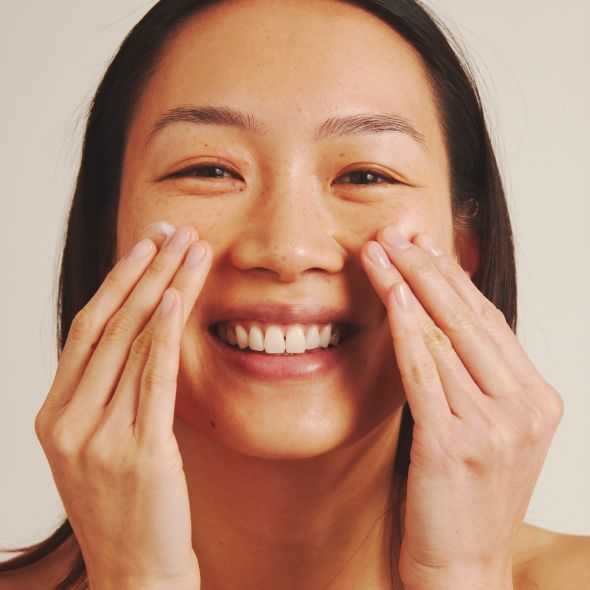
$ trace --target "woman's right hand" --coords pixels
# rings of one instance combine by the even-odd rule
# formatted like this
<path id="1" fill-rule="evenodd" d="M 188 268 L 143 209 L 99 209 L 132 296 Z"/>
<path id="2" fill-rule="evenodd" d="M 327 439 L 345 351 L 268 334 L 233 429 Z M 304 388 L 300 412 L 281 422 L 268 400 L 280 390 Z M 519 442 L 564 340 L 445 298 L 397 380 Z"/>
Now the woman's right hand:
<path id="1" fill-rule="evenodd" d="M 124 257 L 118 261 L 92 298 L 77 314 L 72 322 L 50 391 L 35 419 L 36 433 L 46 455 L 66 512 L 84 557 L 91 589 L 196 590 L 200 587 L 199 567 L 192 545 L 189 499 L 182 461 L 172 427 L 174 414 L 181 334 L 211 265 L 211 248 L 206 242 L 198 241 L 205 253 L 194 267 L 183 265 L 197 246 L 190 245 L 199 238 L 194 228 L 186 227 L 177 229 L 176 239 L 185 231 L 186 242 L 173 240 L 159 249 L 152 239 L 140 242 L 147 248 L 143 257 Z M 167 315 L 161 315 L 161 303 L 163 291 L 175 304 Z"/>

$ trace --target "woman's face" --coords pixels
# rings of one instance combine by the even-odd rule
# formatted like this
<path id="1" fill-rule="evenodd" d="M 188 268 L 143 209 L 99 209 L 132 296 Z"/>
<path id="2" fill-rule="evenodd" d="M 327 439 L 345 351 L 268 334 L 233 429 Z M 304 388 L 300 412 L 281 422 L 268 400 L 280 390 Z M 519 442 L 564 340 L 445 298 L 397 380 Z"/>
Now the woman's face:
<path id="1" fill-rule="evenodd" d="M 358 256 L 362 245 L 384 227 L 393 224 L 409 237 L 425 230 L 453 249 L 448 162 L 431 89 L 418 54 L 391 28 L 361 8 L 331 0 L 239 0 L 221 4 L 197 15 L 172 38 L 140 101 L 126 147 L 118 223 L 118 258 L 132 246 L 145 226 L 161 219 L 175 226 L 191 225 L 212 245 L 214 256 L 210 273 L 185 329 L 182 342 L 176 417 L 223 445 L 247 454 L 268 457 L 311 457 L 353 442 L 392 416 L 404 401 L 388 327 L 386 309 L 371 286 Z M 274 304 L 327 308 L 357 331 L 329 354 L 336 362 L 320 371 L 272 378 L 250 373 L 231 364 L 207 329 L 221 318 L 238 321 L 248 319 L 240 306 L 253 306 L 254 318 Z M 204 109 L 192 114 L 193 121 L 177 120 L 154 127 L 172 109 Z M 244 113 L 231 124 L 210 121 L 215 106 Z M 307 352 L 306 371 L 317 366 Z"/>

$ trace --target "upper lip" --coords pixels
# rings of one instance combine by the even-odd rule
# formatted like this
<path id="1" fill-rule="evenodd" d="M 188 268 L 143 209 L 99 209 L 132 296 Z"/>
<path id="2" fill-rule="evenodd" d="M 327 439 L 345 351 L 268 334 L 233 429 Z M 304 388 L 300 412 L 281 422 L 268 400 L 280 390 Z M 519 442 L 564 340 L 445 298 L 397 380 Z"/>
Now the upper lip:
<path id="1" fill-rule="evenodd" d="M 333 323 L 342 324 L 354 327 L 355 323 L 350 309 L 308 302 L 304 302 L 288 304 L 262 300 L 254 303 L 242 303 L 218 308 L 209 315 L 209 326 L 228 320 L 246 320 L 280 324 L 314 324 Z"/>

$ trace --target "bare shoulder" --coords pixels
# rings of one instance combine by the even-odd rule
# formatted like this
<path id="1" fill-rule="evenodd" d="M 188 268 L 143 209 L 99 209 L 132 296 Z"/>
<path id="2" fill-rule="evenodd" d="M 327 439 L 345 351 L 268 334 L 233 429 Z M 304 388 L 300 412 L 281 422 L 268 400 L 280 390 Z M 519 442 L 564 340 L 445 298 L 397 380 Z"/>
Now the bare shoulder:
<path id="1" fill-rule="evenodd" d="M 53 590 L 57 583 L 62 580 L 69 569 L 71 560 L 74 558 L 78 548 L 75 538 L 71 537 L 61 544 L 57 549 L 33 564 L 10 572 L 0 572 L 0 590 L 23 590 L 27 589 L 44 590 Z"/>
<path id="2" fill-rule="evenodd" d="M 551 531 L 527 524 L 523 524 L 513 558 L 513 577 L 515 590 L 590 590 L 590 536 L 570 535 Z"/>

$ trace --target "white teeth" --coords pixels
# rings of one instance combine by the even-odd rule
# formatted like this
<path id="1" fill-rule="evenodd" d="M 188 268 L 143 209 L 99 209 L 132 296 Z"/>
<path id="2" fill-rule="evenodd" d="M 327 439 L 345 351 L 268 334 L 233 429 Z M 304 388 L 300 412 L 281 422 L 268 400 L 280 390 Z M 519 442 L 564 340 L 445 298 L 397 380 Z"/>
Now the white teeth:
<path id="1" fill-rule="evenodd" d="M 285 341 L 286 343 L 286 352 L 291 353 L 304 353 L 306 349 L 306 339 L 304 331 L 302 327 L 298 326 L 292 326 L 288 328 Z M 281 339 L 282 337 L 282 330 L 281 332 Z"/>
<path id="2" fill-rule="evenodd" d="M 248 347 L 255 351 L 260 351 L 264 350 L 264 337 L 262 332 L 260 328 L 254 325 L 249 332 Z"/>
<path id="3" fill-rule="evenodd" d="M 237 325 L 235 330 L 237 342 L 241 350 L 248 347 L 248 343 L 249 339 L 248 337 L 248 333 L 241 325 Z"/>
<path id="4" fill-rule="evenodd" d="M 317 325 L 313 325 L 307 330 L 306 343 L 306 349 L 314 349 L 320 346 L 320 340 L 319 331 Z"/>
<path id="5" fill-rule="evenodd" d="M 320 326 L 314 324 L 307 327 L 300 325 L 294 325 L 284 328 L 277 325 L 269 325 L 264 333 L 262 327 L 257 325 L 251 325 L 250 331 L 238 323 L 222 323 L 217 325 L 217 332 L 220 339 L 233 346 L 238 345 L 240 349 L 250 348 L 251 350 L 273 354 L 281 354 L 285 353 L 298 354 L 321 347 L 326 348 L 330 345 L 335 346 L 340 342 L 341 338 L 340 330 L 332 324 L 327 324 Z"/>
<path id="6" fill-rule="evenodd" d="M 285 353 L 285 339 L 282 331 L 279 327 L 273 326 L 267 327 L 266 333 L 264 339 L 264 350 L 268 353 Z"/>
<path id="7" fill-rule="evenodd" d="M 237 344 L 236 333 L 235 335 L 235 330 L 232 326 L 227 326 L 226 332 L 227 336 L 227 338 L 230 344 L 235 345 Z"/>
<path id="8" fill-rule="evenodd" d="M 320 332 L 319 338 L 320 340 L 320 346 L 324 347 L 325 348 L 329 346 L 331 337 L 332 335 L 332 329 L 331 325 L 327 324 L 329 325 L 324 326 Z"/>

